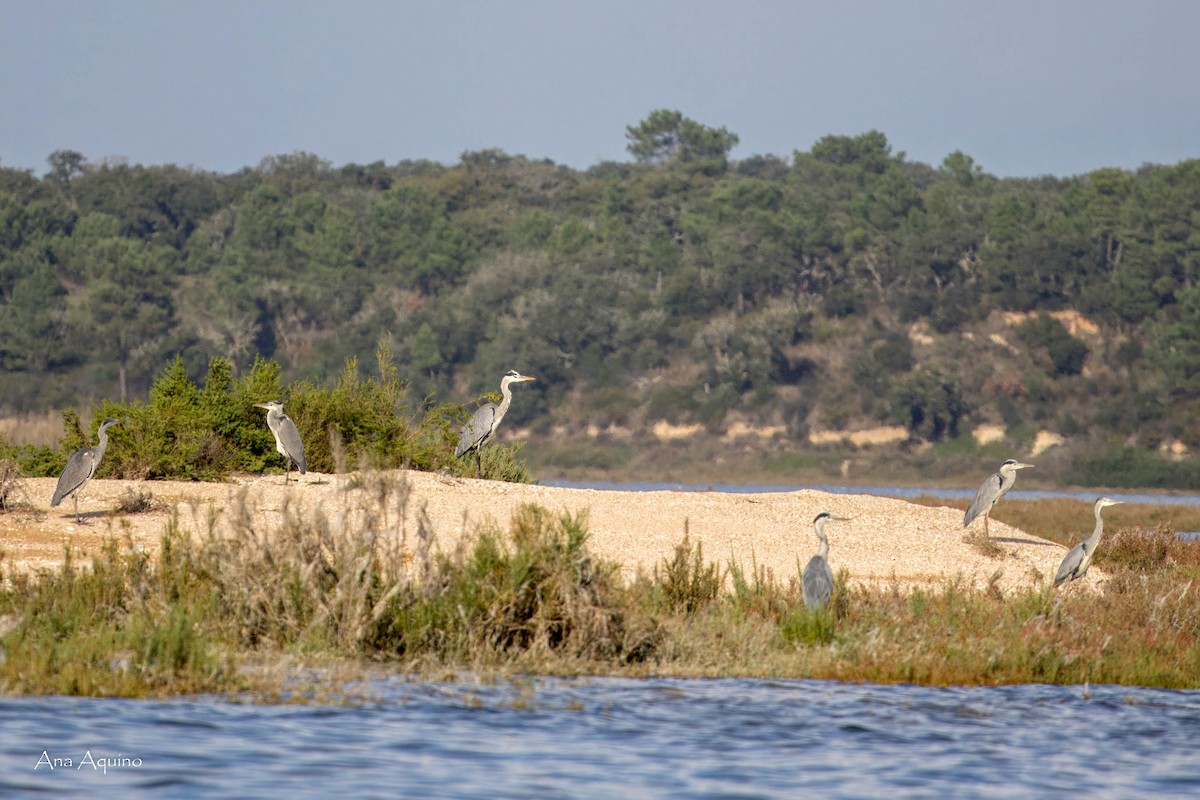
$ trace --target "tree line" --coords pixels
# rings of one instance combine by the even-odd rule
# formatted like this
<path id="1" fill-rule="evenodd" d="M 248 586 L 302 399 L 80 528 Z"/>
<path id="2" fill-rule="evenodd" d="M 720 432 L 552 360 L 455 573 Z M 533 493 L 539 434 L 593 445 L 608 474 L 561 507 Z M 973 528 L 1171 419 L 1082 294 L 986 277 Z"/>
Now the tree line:
<path id="1" fill-rule="evenodd" d="M 147 397 L 153 380 L 176 355 L 188 379 L 199 381 L 218 358 L 240 379 L 260 360 L 274 362 L 289 381 L 334 382 L 348 359 L 385 346 L 394 352 L 412 409 L 489 392 L 509 367 L 539 377 L 510 412 L 510 425 L 636 427 L 664 419 L 720 431 L 734 418 L 782 424 L 797 438 L 810 430 L 898 423 L 926 441 L 953 438 L 979 423 L 1048 427 L 1073 438 L 1151 448 L 1171 439 L 1200 447 L 1200 426 L 1189 408 L 1200 392 L 1200 161 L 1096 171 L 1073 177 L 997 178 L 959 151 L 935 166 L 910 161 L 879 132 L 823 136 L 806 151 L 732 159 L 737 135 L 661 108 L 625 130 L 631 160 L 578 169 L 493 149 L 467 152 L 454 164 L 414 161 L 335 166 L 308 152 L 273 156 L 233 174 L 93 161 L 73 150 L 51 153 L 46 174 L 0 167 L 0 403 L 20 410 Z"/>

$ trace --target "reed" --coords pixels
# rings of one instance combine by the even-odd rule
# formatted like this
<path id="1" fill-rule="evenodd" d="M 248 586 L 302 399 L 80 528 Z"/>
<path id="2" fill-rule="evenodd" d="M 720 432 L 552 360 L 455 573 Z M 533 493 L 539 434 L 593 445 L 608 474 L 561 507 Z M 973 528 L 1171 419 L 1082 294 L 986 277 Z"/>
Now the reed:
<path id="1" fill-rule="evenodd" d="M 61 414 L 55 411 L 12 413 L 0 418 L 0 439 L 15 446 L 57 447 L 64 435 L 64 422 Z"/>
<path id="2" fill-rule="evenodd" d="M 28 497 L 24 487 L 24 483 L 20 466 L 14 459 L 7 457 L 0 457 L 0 511 L 7 512 L 23 502 L 28 502 Z"/>
<path id="3" fill-rule="evenodd" d="M 126 544 L 110 539 L 88 565 L 76 564 L 69 547 L 61 567 L 32 576 L 21 573 L 6 576 L 0 596 L 0 688 L 9 693 L 114 696 L 145 696 L 214 691 L 236 691 L 245 687 L 217 639 L 209 631 L 219 614 L 216 599 L 201 578 L 176 570 L 170 561 L 158 566 Z"/>

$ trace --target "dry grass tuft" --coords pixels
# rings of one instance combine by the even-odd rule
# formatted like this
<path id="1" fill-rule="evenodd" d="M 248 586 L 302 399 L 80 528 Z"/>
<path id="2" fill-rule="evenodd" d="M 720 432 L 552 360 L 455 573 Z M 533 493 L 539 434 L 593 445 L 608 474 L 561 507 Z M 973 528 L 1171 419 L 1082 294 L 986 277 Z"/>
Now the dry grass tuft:
<path id="1" fill-rule="evenodd" d="M 208 517 L 201 533 L 175 536 L 176 557 L 209 575 L 221 596 L 226 598 L 225 619 L 242 645 L 253 648 L 263 646 L 359 650 L 386 609 L 387 601 L 410 581 L 423 579 L 433 538 L 422 525 L 415 533 L 405 529 L 405 509 L 411 497 L 408 482 L 370 475 L 359 489 L 346 489 L 344 506 L 330 512 L 320 508 L 307 514 L 285 503 L 282 523 L 273 531 L 256 524 L 257 513 L 244 489 L 237 493 L 225 517 Z"/>
<path id="2" fill-rule="evenodd" d="M 40 413 L 30 412 L 0 417 L 0 439 L 17 446 L 27 445 L 57 448 L 64 434 L 63 416 L 54 410 Z"/>
<path id="3" fill-rule="evenodd" d="M 0 459 L 0 510 L 7 512 L 13 509 L 19 503 L 28 505 L 28 496 L 25 490 L 21 469 L 17 462 L 10 458 Z"/>
<path id="4" fill-rule="evenodd" d="M 975 550 L 986 557 L 994 559 L 1004 558 L 1005 552 L 1001 545 L 987 535 L 981 530 L 974 530 L 967 533 L 962 536 L 962 541 L 968 544 Z"/>
<path id="5" fill-rule="evenodd" d="M 136 490 L 130 487 L 119 497 L 114 508 L 114 513 L 121 514 L 137 514 L 164 511 L 169 509 L 169 504 L 160 499 L 156 499 L 150 490 Z"/>

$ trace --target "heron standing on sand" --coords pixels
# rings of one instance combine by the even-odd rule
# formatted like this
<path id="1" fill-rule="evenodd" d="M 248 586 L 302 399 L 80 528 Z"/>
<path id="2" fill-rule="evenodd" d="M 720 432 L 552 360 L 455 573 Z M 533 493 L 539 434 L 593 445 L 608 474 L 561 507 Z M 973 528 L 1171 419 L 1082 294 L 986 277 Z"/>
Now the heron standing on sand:
<path id="1" fill-rule="evenodd" d="M 284 413 L 282 400 L 274 400 L 254 405 L 267 410 L 267 424 L 275 438 L 277 451 L 285 457 L 285 485 L 287 484 L 292 462 L 296 464 L 300 475 L 306 474 L 306 464 L 303 444 L 298 429 L 292 419 Z"/>
<path id="2" fill-rule="evenodd" d="M 1085 575 L 1092 561 L 1097 547 L 1102 537 L 1103 529 L 1103 523 L 1101 513 L 1102 508 L 1123 503 L 1106 497 L 1101 497 L 1096 502 L 1094 507 L 1095 525 L 1092 535 L 1086 540 L 1074 546 L 1065 556 L 1055 577 L 1053 586 L 1056 588 L 1063 583 L 1077 579 Z"/>
<path id="3" fill-rule="evenodd" d="M 1008 459 L 1000 467 L 998 471 L 987 478 L 979 487 L 964 516 L 963 528 L 967 528 L 975 518 L 982 514 L 984 518 L 986 536 L 991 537 L 988 528 L 988 519 L 990 512 L 1001 497 L 1005 495 L 1015 484 L 1017 470 L 1033 467 L 1035 465 L 1019 462 L 1014 459 Z"/>
<path id="4" fill-rule="evenodd" d="M 826 607 L 832 596 L 834 577 L 827 560 L 828 552 L 828 541 L 824 529 L 826 524 L 831 521 L 848 521 L 848 518 L 834 516 L 823 510 L 814 519 L 814 530 L 820 542 L 817 554 L 810 559 L 803 572 L 801 584 L 802 594 L 805 605 L 811 611 Z"/>
<path id="5" fill-rule="evenodd" d="M 502 379 L 501 384 L 502 401 L 499 406 L 489 402 L 477 409 L 469 420 L 461 429 L 461 436 L 453 454 L 458 458 L 474 449 L 476 456 L 476 478 L 481 478 L 481 450 L 484 445 L 491 441 L 512 400 L 511 384 L 515 383 L 536 380 L 532 377 L 525 376 L 514 370 L 509 370 Z"/>
<path id="6" fill-rule="evenodd" d="M 94 447 L 87 447 L 79 450 L 72 455 L 59 479 L 50 503 L 51 507 L 58 507 L 67 496 L 73 497 L 75 519 L 78 524 L 82 522 L 78 509 L 78 494 L 93 477 L 108 444 L 107 430 L 109 426 L 119 423 L 119 419 L 107 418 L 100 425 L 98 431 L 98 444 Z"/>

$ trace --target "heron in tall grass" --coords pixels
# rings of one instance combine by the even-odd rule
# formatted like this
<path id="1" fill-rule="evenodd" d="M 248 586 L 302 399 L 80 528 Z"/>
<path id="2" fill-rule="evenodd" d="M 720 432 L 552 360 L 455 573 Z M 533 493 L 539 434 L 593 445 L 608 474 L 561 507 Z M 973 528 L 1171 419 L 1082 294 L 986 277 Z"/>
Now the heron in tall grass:
<path id="1" fill-rule="evenodd" d="M 835 516 L 827 512 L 822 511 L 815 517 L 813 522 L 816 535 L 820 542 L 817 553 L 811 558 L 803 571 L 801 586 L 804 603 L 810 611 L 826 607 L 831 600 L 834 583 L 833 573 L 827 561 L 829 545 L 825 530 L 826 524 L 832 521 L 848 521 L 848 518 Z"/>
<path id="2" fill-rule="evenodd" d="M 1072 581 L 1084 576 L 1091 564 L 1103 533 L 1103 523 L 1101 512 L 1103 508 L 1124 502 L 1113 500 L 1107 497 L 1101 497 L 1096 502 L 1094 507 L 1095 525 L 1092 535 L 1087 539 L 1071 548 L 1060 565 L 1053 584 L 1055 588 L 1066 582 Z"/>

